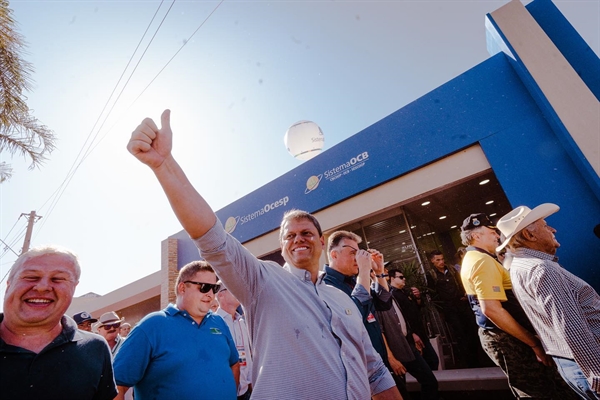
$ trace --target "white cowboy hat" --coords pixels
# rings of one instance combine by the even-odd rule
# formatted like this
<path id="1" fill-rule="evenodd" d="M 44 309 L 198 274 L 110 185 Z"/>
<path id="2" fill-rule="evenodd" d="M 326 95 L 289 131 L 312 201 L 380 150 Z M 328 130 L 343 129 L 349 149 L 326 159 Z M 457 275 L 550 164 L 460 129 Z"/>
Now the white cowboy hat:
<path id="1" fill-rule="evenodd" d="M 119 318 L 117 314 L 115 312 L 111 311 L 103 314 L 102 315 L 99 319 L 99 323 L 97 325 L 98 328 L 105 325 L 109 325 L 118 323 L 122 323 L 125 319 L 126 318 Z"/>
<path id="2" fill-rule="evenodd" d="M 526 206 L 520 206 L 512 210 L 512 211 L 500 218 L 496 225 L 505 239 L 503 243 L 495 249 L 497 252 L 501 251 L 509 242 L 513 236 L 537 220 L 545 218 L 557 212 L 560 208 L 558 205 L 550 203 L 545 203 L 536 207 L 532 210 Z"/>

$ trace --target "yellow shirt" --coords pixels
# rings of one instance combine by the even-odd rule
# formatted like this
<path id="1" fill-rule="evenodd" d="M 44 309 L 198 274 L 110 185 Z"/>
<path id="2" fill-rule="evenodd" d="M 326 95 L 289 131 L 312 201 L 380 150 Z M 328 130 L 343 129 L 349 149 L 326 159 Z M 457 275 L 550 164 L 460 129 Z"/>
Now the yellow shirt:
<path id="1" fill-rule="evenodd" d="M 461 267 L 461 277 L 466 293 L 470 295 L 476 295 L 479 300 L 494 300 L 507 301 L 506 290 L 511 290 L 512 286 L 509 273 L 504 267 L 488 254 L 478 251 L 468 251 L 465 255 Z"/>

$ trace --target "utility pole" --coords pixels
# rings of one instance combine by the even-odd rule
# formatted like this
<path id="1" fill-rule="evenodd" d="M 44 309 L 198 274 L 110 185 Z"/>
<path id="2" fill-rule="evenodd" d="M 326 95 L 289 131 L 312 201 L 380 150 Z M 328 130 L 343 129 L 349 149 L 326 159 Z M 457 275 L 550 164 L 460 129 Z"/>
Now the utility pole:
<path id="1" fill-rule="evenodd" d="M 28 224 L 24 241 L 23 247 L 21 253 L 22 254 L 28 251 L 29 249 L 33 228 L 34 223 L 39 219 L 43 217 L 36 215 L 36 210 L 32 211 L 28 214 L 22 213 L 21 216 L 25 216 L 28 220 Z"/>

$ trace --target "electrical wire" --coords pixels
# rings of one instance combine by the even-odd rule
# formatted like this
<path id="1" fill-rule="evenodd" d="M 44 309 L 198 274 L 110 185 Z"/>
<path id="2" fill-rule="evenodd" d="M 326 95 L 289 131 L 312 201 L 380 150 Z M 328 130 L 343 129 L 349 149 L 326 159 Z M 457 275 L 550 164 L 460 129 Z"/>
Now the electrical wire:
<path id="1" fill-rule="evenodd" d="M 11 228 L 7 234 L 6 235 L 4 239 L 4 241 L 6 241 L 8 237 L 21 218 L 24 216 L 21 214 L 15 223 Z"/>
<path id="2" fill-rule="evenodd" d="M 6 246 L 5 251 L 6 253 L 9 250 L 13 252 L 14 254 L 18 256 L 18 255 L 6 242 L 1 239 L 0 238 L 0 242 L 1 242 Z M 1 259 L 1 255 L 0 257 Z"/>
<path id="3" fill-rule="evenodd" d="M 66 188 L 71 181 L 74 175 L 83 162 L 106 136 L 112 131 L 116 123 L 94 144 L 93 143 L 107 120 L 128 83 L 152 41 L 158 32 L 164 20 L 175 2 L 174 0 L 141 57 L 112 106 L 105 117 L 103 122 L 80 161 L 75 168 L 65 179 L 57 191 L 61 191 L 53 201 L 48 212 L 45 219 L 37 230 L 34 238 L 44 226 L 50 215 L 63 195 Z M 196 34 L 221 5 L 226 0 L 221 0 L 190 36 L 159 71 L 134 100 L 122 115 L 132 107 L 173 60 L 181 51 L 185 46 Z M 119 118 L 117 122 L 121 119 Z"/>
<path id="4" fill-rule="evenodd" d="M 1 284 L 6 278 L 10 272 L 12 268 L 9 268 L 5 275 L 4 276 L 0 281 Z"/>
<path id="5" fill-rule="evenodd" d="M 19 240 L 25 236 L 27 225 L 23 226 L 19 233 L 13 238 L 13 240 L 8 242 L 8 246 L 10 247 L 14 247 Z M 0 257 L 0 258 L 4 256 L 8 251 L 5 247 L 4 252 Z M 12 251 L 16 254 L 15 250 L 9 249 Z"/>
<path id="6" fill-rule="evenodd" d="M 150 86 L 166 68 L 173 60 L 179 53 L 183 48 L 195 35 L 199 30 L 217 10 L 225 0 L 221 0 L 217 5 L 211 12 L 201 23 L 191 35 L 184 41 L 182 45 L 169 60 L 153 78 L 137 97 L 133 101 L 128 107 L 121 115 L 111 127 L 100 139 L 93 147 L 90 152 L 94 150 L 100 143 L 112 130 L 117 124 L 125 113 L 133 106 Z"/>
<path id="7" fill-rule="evenodd" d="M 79 159 L 103 114 L 108 106 L 122 79 L 125 74 L 156 17 L 164 1 L 161 1 L 153 16 L 131 56 L 118 81 L 115 85 L 111 93 L 80 150 L 65 178 L 54 193 L 45 201 L 42 207 L 53 198 L 45 218 L 36 231 L 34 238 L 36 237 L 47 221 L 79 168 L 91 151 L 90 149 L 98 135 L 126 87 L 138 66 L 162 25 L 174 4 L 176 0 L 173 0 L 170 6 L 145 49 L 143 53 L 117 97 L 112 106 L 106 115 L 104 120 L 93 137 L 83 155 L 79 161 Z"/>

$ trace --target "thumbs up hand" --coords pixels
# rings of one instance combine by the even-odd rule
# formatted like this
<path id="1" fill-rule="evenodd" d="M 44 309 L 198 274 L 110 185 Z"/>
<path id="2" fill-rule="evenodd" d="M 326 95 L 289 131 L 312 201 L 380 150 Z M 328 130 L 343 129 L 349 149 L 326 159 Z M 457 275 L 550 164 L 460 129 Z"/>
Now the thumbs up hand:
<path id="1" fill-rule="evenodd" d="M 127 146 L 128 151 L 143 163 L 154 169 L 160 167 L 166 159 L 171 156 L 172 144 L 172 133 L 170 123 L 170 110 L 166 109 L 161 116 L 161 125 L 160 130 L 151 118 L 145 118 L 142 122 L 133 132 Z"/>

